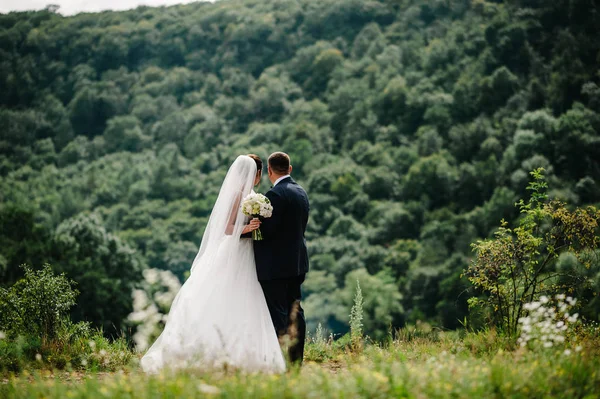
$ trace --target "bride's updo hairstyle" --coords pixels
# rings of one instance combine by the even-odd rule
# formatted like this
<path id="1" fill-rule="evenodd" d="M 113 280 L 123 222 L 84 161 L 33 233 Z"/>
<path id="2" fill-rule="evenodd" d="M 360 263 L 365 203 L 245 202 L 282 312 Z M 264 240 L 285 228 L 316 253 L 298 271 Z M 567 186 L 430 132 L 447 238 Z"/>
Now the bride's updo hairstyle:
<path id="1" fill-rule="evenodd" d="M 280 152 L 272 153 L 268 159 L 268 163 L 270 167 L 273 172 L 279 175 L 285 175 L 289 173 L 290 163 L 290 157 L 286 153 Z"/>
<path id="2" fill-rule="evenodd" d="M 247 156 L 251 158 L 255 161 L 257 169 L 257 174 L 261 174 L 262 176 L 263 162 L 259 156 L 254 154 L 248 154 Z"/>

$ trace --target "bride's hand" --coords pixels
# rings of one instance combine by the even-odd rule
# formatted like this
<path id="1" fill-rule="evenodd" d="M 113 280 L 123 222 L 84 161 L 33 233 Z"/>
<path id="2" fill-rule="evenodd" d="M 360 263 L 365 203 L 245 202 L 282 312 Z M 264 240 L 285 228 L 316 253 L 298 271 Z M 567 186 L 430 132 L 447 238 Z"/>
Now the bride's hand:
<path id="1" fill-rule="evenodd" d="M 251 232 L 260 228 L 261 221 L 257 218 L 253 218 L 255 219 L 250 220 L 249 224 L 245 226 L 245 227 L 242 232 L 242 234 L 246 234 Z"/>

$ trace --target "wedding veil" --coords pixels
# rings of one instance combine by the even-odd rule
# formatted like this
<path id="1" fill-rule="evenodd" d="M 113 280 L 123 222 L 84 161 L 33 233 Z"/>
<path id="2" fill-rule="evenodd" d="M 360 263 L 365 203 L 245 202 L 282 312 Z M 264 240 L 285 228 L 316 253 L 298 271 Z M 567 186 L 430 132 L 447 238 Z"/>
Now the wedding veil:
<path id="1" fill-rule="evenodd" d="M 247 196 L 252 190 L 257 172 L 257 167 L 255 161 L 251 158 L 247 156 L 238 156 L 229 169 L 222 185 L 205 230 L 201 243 L 199 251 L 195 258 L 191 268 L 191 273 L 200 264 L 210 260 L 220 245 L 223 239 L 229 236 L 239 237 L 246 224 L 248 219 L 241 211 L 241 200 Z"/>

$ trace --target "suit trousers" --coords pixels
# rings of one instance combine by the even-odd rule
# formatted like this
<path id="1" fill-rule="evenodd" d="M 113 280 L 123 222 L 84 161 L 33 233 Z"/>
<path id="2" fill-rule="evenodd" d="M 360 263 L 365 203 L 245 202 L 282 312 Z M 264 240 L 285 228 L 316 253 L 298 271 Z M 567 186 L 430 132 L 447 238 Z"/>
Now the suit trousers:
<path id="1" fill-rule="evenodd" d="M 300 304 L 301 296 L 301 285 L 305 278 L 304 274 L 300 276 L 292 278 L 260 281 L 274 326 L 278 336 L 281 337 L 287 334 L 291 340 L 291 344 L 288 351 L 290 361 L 301 364 L 303 359 L 304 346 L 306 333 L 306 324 L 303 310 Z"/>

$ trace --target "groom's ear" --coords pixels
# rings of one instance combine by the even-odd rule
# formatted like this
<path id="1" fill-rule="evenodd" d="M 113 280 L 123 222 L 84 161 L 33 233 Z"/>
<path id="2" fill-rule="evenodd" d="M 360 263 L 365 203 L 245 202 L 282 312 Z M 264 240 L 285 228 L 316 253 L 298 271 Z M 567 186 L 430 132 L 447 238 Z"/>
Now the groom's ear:
<path id="1" fill-rule="evenodd" d="M 290 165 L 289 168 L 288 174 L 290 174 L 291 175 L 293 167 L 292 169 L 292 165 Z"/>

